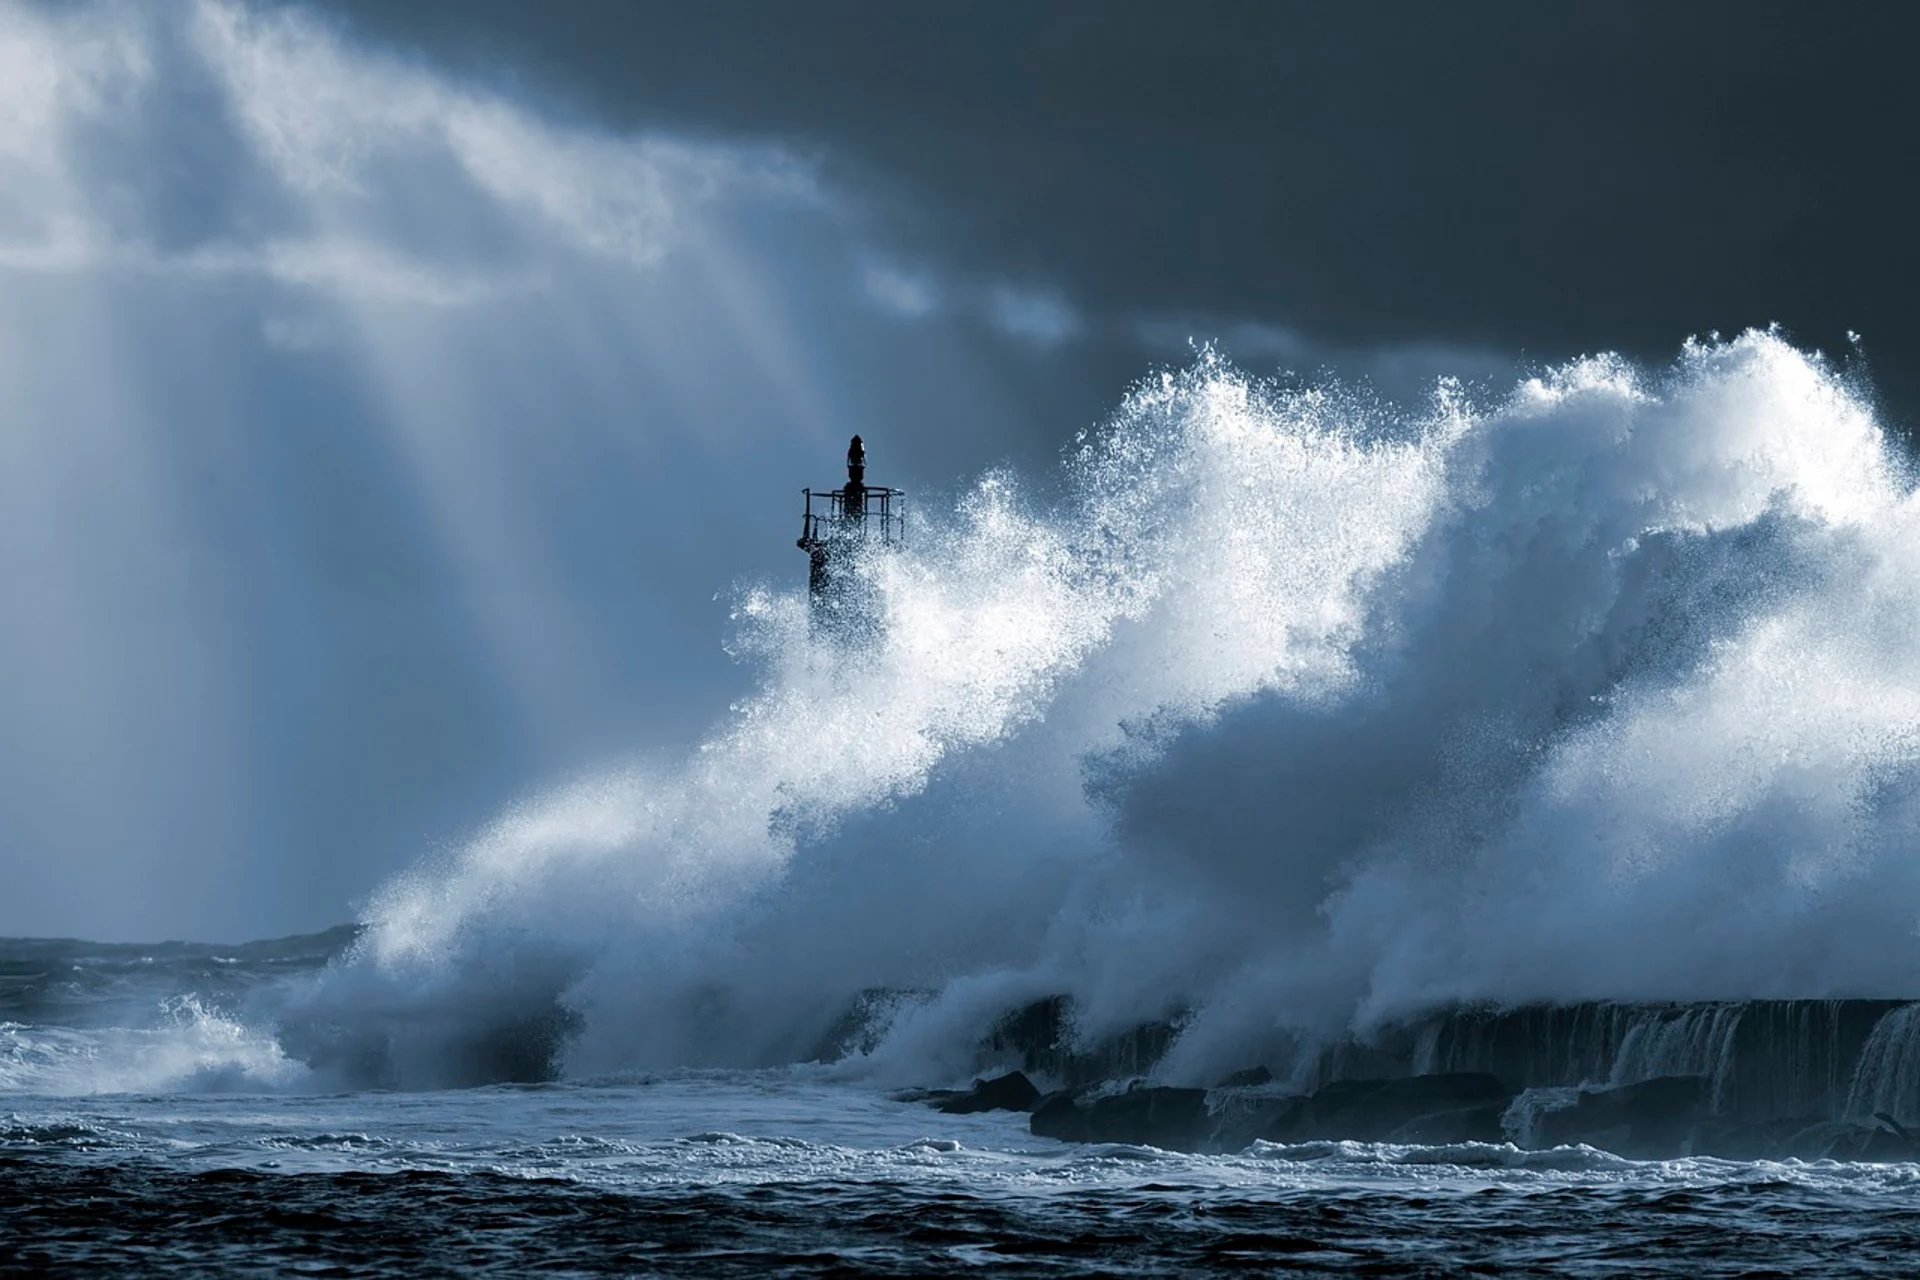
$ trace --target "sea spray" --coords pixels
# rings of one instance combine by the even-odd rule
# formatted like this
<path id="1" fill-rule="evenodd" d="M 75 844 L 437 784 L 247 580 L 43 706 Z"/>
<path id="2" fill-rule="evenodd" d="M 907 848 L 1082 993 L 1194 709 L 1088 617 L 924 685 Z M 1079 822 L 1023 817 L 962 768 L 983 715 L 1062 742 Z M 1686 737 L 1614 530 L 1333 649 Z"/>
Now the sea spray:
<path id="1" fill-rule="evenodd" d="M 1195 1015 L 1164 1069 L 1197 1076 L 1279 1039 L 1380 1025 L 1454 1002 L 1911 994 L 1916 974 L 1915 768 L 1920 691 L 1920 511 L 1866 404 L 1831 366 L 1768 332 L 1690 346 L 1666 372 L 1599 357 L 1545 372 L 1482 406 L 1448 383 L 1419 411 L 1397 413 L 1335 386 L 1292 390 L 1249 377 L 1214 355 L 1146 382 L 1065 460 L 1065 500 L 1040 511 L 1011 476 L 992 474 L 945 510 L 920 502 L 905 552 L 864 563 L 885 620 L 871 644 L 846 648 L 807 632 L 802 582 L 741 591 L 737 650 L 764 668 L 763 682 L 689 758 L 616 773 L 519 806 L 448 863 L 395 882 L 374 906 L 359 957 L 333 974 L 320 998 L 336 1021 L 377 1023 L 406 1082 L 511 1024 L 542 1020 L 560 1070 L 768 1062 L 807 1055 L 862 990 L 918 991 L 866 1061 L 889 1076 L 955 1069 L 995 1014 L 1042 994 L 1069 993 L 1087 1037 L 1183 1008 Z"/>
<path id="2" fill-rule="evenodd" d="M 29 1025 L 0 1020 L 0 1094 L 73 1095 L 147 1093 L 263 1092 L 299 1089 L 311 1080 L 308 1066 L 291 1057 L 268 1031 L 246 1024 L 228 1012 L 206 1006 L 197 996 L 181 995 L 162 1000 L 145 1026 L 86 1028 Z"/>

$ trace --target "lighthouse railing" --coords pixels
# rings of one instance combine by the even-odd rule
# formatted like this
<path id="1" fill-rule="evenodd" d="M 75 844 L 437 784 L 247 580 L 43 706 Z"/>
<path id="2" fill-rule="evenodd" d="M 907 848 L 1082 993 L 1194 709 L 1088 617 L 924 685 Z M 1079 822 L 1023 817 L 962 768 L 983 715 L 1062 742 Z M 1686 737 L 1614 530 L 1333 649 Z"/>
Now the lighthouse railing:
<path id="1" fill-rule="evenodd" d="M 904 491 L 884 486 L 865 486 L 853 495 L 843 488 L 825 492 L 804 489 L 804 539 L 822 542 L 853 539 L 878 542 L 890 546 L 904 542 Z M 815 510 L 816 498 L 824 503 L 826 510 Z"/>

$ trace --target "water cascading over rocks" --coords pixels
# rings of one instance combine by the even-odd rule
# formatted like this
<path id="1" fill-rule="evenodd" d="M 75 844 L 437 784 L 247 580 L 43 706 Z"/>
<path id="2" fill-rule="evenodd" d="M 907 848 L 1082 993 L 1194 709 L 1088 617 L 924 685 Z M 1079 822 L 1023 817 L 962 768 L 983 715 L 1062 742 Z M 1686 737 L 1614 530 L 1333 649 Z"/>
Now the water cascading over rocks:
<path id="1" fill-rule="evenodd" d="M 1420 1143 L 1511 1142 L 1534 1147 L 1583 1142 L 1626 1154 L 1659 1157 L 1708 1154 L 1741 1157 L 1920 1159 L 1920 1003 L 1879 1000 L 1755 1001 L 1666 1004 L 1595 1003 L 1503 1009 L 1469 1005 L 1327 1043 L 1276 1043 L 1271 1059 L 1210 1082 L 1166 1072 L 1165 1056 L 1188 1019 L 1152 1022 L 1093 1041 L 1076 1033 L 1071 1002 L 1056 996 L 1009 1013 L 978 1044 L 981 1060 L 1058 1089 L 1013 1108 L 1034 1111 L 1035 1134 L 1096 1142 L 1142 1142 L 1191 1150 L 1236 1150 L 1257 1139 L 1283 1142 L 1333 1138 Z M 970 1096 L 985 1099 L 1007 1090 L 1001 1079 L 983 1079 Z"/>

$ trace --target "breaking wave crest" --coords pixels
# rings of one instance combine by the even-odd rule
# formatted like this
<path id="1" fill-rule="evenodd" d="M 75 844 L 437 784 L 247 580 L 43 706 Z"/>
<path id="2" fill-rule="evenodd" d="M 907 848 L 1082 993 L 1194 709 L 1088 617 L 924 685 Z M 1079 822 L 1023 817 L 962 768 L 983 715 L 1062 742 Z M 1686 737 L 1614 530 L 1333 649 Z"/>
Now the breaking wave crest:
<path id="1" fill-rule="evenodd" d="M 85 1029 L 0 1022 L 0 1094 L 64 1095 L 199 1092 L 264 1092 L 299 1086 L 309 1074 L 305 1065 L 287 1056 L 273 1035 L 204 1005 L 192 995 L 166 1000 L 152 1026 Z"/>
<path id="2" fill-rule="evenodd" d="M 811 634 L 800 582 L 739 593 L 737 650 L 764 678 L 686 758 L 632 766 L 514 806 L 461 852 L 392 883 L 371 907 L 358 951 L 320 984 L 307 1021 L 376 1046 L 393 1080 L 442 1084 L 548 1054 L 576 1073 L 672 1065 L 748 1065 L 807 1057 L 861 991 L 908 992 L 864 1063 L 882 1073 L 957 1071 L 981 1026 L 1022 999 L 1069 993 L 1088 1036 L 1180 1008 L 1196 1010 L 1169 1062 L 1199 1071 L 1266 1035 L 1372 1027 L 1448 1003 L 1914 995 L 1920 910 L 1920 514 L 1906 470 L 1850 377 L 1774 333 L 1689 345 L 1668 370 L 1586 358 L 1489 395 L 1444 382 L 1412 413 L 1333 386 L 1291 389 L 1250 377 L 1214 355 L 1145 382 L 1064 461 L 1064 500 L 1042 505 L 1013 474 L 991 474 L 948 505 L 920 503 L 906 551 L 865 562 L 885 624 L 860 645 Z"/>

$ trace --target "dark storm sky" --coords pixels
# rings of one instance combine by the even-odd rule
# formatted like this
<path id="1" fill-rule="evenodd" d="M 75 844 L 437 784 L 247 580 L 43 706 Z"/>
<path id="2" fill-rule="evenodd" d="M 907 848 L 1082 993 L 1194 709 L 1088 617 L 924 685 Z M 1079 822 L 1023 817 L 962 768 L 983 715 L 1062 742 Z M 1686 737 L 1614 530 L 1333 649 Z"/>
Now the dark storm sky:
<path id="1" fill-rule="evenodd" d="M 1920 124 L 1909 5 L 853 3 L 848 0 L 0 0 L 0 599 L 0 933 L 248 938 L 336 924 L 420 856 L 460 846 L 520 798 L 633 754 L 679 758 L 759 676 L 723 650 L 740 584 L 799 589 L 798 488 L 832 481 L 847 434 L 867 436 L 874 473 L 932 511 L 1001 463 L 1044 500 L 1062 445 L 1110 416 L 1134 381 L 1213 339 L 1246 370 L 1369 378 L 1389 397 L 1422 395 L 1444 373 L 1505 390 L 1514 367 L 1612 348 L 1663 367 L 1689 336 L 1779 322 L 1798 343 L 1844 354 L 1855 330 L 1890 424 L 1920 423 L 1911 161 Z"/>
<path id="2" fill-rule="evenodd" d="M 1088 357 L 1107 347 L 1122 377 L 1140 368 L 1130 320 L 1160 314 L 1282 325 L 1332 345 L 1440 341 L 1550 359 L 1605 347 L 1663 360 L 1686 335 L 1777 322 L 1799 341 L 1835 352 L 1858 330 L 1891 418 L 1905 425 L 1920 408 L 1920 315 L 1910 299 L 1915 270 L 1913 158 L 1920 150 L 1920 94 L 1910 68 L 1915 12 L 1903 5 L 1746 3 L 1474 4 L 877 3 L 836 0 L 645 4 L 611 0 L 326 0 L 363 35 L 522 86 L 606 123 L 784 140 L 821 157 L 827 173 L 865 196 L 879 235 L 959 271 L 1009 274 L 1060 290 L 1088 319 Z"/>

